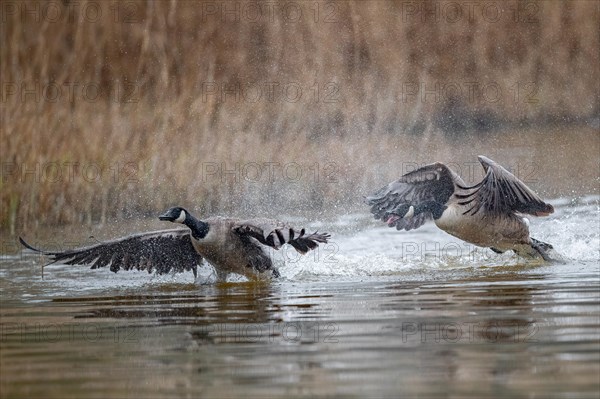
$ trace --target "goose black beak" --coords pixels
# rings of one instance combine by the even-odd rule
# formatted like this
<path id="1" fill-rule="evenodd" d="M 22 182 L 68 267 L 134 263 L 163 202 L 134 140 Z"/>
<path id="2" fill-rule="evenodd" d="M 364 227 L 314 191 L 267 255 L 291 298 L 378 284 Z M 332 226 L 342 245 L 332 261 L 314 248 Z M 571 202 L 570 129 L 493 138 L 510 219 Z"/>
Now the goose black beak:
<path id="1" fill-rule="evenodd" d="M 186 212 L 183 208 L 179 207 L 172 207 L 165 212 L 159 216 L 159 220 L 164 221 L 168 221 L 176 223 L 183 223 L 185 220 L 186 216 Z"/>
<path id="2" fill-rule="evenodd" d="M 173 222 L 175 219 L 170 213 L 168 210 L 167 212 L 159 216 L 159 220 L 164 221 L 169 221 Z"/>

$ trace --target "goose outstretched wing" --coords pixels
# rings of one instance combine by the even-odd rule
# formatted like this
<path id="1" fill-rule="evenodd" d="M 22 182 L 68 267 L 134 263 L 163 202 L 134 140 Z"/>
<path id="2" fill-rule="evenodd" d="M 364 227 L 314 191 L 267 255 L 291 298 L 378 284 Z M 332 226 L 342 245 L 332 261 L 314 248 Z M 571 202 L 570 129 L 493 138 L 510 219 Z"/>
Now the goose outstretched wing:
<path id="1" fill-rule="evenodd" d="M 546 216 L 554 212 L 553 206 L 545 202 L 515 176 L 500 165 L 488 158 L 480 155 L 478 158 L 486 173 L 483 180 L 475 186 L 466 188 L 472 191 L 455 196 L 459 199 L 459 204 L 468 208 L 462 214 L 473 215 L 479 212 L 495 216 L 516 212 L 538 216 Z"/>
<path id="2" fill-rule="evenodd" d="M 376 219 L 384 221 L 391 227 L 395 226 L 399 230 L 409 230 L 418 228 L 428 220 L 434 219 L 431 212 L 423 212 L 410 217 L 394 217 L 396 210 L 403 216 L 406 210 L 399 212 L 400 209 L 405 209 L 409 206 L 414 206 L 431 200 L 445 205 L 456 189 L 456 185 L 464 185 L 461 178 L 444 164 L 438 163 L 427 165 L 404 175 L 398 180 L 393 182 L 366 198 L 366 203 L 371 206 L 371 212 Z"/>
<path id="3" fill-rule="evenodd" d="M 92 269 L 110 266 L 110 270 L 114 272 L 121 270 L 146 270 L 150 273 L 154 271 L 158 274 L 166 274 L 172 270 L 176 272 L 191 271 L 196 275 L 197 266 L 201 263 L 202 258 L 193 247 L 188 229 L 174 229 L 136 234 L 110 241 L 102 242 L 91 246 L 59 252 L 51 252 L 34 248 L 19 237 L 20 243 L 27 248 L 50 257 L 53 263 L 58 262 L 69 265 L 90 265 Z"/>
<path id="4" fill-rule="evenodd" d="M 330 235 L 326 233 L 320 233 L 316 232 L 307 234 L 305 228 L 297 229 L 285 223 L 268 219 L 253 219 L 238 222 L 232 227 L 233 232 L 238 235 L 251 237 L 257 240 L 262 244 L 278 249 L 286 243 L 292 245 L 299 253 L 304 254 L 311 250 L 316 248 L 320 243 L 327 243 Z"/>

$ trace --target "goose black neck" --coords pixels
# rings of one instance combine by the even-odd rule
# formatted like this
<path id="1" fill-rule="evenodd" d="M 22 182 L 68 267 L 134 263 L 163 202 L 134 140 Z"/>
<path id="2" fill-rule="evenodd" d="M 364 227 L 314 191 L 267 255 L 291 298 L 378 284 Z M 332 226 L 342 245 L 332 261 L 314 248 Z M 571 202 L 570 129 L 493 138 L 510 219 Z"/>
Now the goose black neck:
<path id="1" fill-rule="evenodd" d="M 201 221 L 190 215 L 188 213 L 184 222 L 185 225 L 190 228 L 193 237 L 198 240 L 202 239 L 208 234 L 209 228 L 208 223 Z"/>

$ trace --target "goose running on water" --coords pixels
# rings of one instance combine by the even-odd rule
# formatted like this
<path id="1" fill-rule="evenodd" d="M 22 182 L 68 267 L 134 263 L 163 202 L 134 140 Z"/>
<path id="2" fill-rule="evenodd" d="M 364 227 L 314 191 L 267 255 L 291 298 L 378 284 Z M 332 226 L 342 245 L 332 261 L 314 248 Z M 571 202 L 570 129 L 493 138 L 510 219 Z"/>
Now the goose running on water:
<path id="1" fill-rule="evenodd" d="M 269 273 L 274 277 L 280 276 L 265 247 L 277 249 L 288 243 L 302 254 L 314 249 L 321 243 L 327 243 L 331 235 L 324 233 L 307 234 L 305 229 L 296 229 L 285 223 L 268 219 L 257 219 L 243 220 L 231 218 L 209 218 L 203 221 L 196 218 L 185 209 L 180 207 L 174 207 L 165 212 L 159 219 L 185 225 L 187 228 L 142 233 L 86 247 L 60 252 L 50 252 L 36 249 L 19 237 L 20 242 L 27 248 L 51 257 L 52 263 L 59 262 L 69 265 L 91 265 L 92 269 L 110 266 L 110 270 L 116 273 L 120 270 L 145 270 L 162 274 L 172 271 L 178 272 L 191 271 L 196 275 L 198 266 L 204 258 L 215 268 L 219 280 L 224 281 L 229 273 L 237 273 L 252 279 Z"/>
<path id="2" fill-rule="evenodd" d="M 415 229 L 432 219 L 439 228 L 456 237 L 478 246 L 487 247 L 498 253 L 512 250 L 519 255 L 528 258 L 541 258 L 545 260 L 551 260 L 548 253 L 554 248 L 549 244 L 537 240 L 529 236 L 529 221 L 520 214 L 527 214 L 537 216 L 546 216 L 554 212 L 554 208 L 539 197 L 520 180 L 504 168 L 485 156 L 477 157 L 485 172 L 483 180 L 477 184 L 469 186 L 464 183 L 460 176 L 440 162 L 425 166 L 405 175 L 366 198 L 366 203 L 371 206 L 371 213 L 378 219 L 399 230 L 407 230 Z"/>

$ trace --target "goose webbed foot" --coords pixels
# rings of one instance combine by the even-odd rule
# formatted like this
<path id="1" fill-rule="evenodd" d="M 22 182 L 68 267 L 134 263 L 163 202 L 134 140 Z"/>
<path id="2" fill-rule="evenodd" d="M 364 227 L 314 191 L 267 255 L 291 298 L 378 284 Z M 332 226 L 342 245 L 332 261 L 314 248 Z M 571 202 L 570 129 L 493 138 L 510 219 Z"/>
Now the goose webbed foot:
<path id="1" fill-rule="evenodd" d="M 408 204 L 401 204 L 395 208 L 386 215 L 386 222 L 391 228 L 395 223 L 396 221 L 403 218 L 412 217 L 414 213 L 414 209 L 412 205 Z"/>
<path id="2" fill-rule="evenodd" d="M 216 282 L 226 282 L 227 280 L 228 272 L 221 270 L 219 270 L 215 268 L 216 274 Z"/>
<path id="3" fill-rule="evenodd" d="M 531 246 L 544 260 L 548 262 L 554 260 L 548 254 L 549 251 L 553 250 L 553 246 L 552 245 L 535 239 L 536 238 L 531 238 Z"/>

